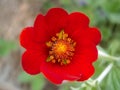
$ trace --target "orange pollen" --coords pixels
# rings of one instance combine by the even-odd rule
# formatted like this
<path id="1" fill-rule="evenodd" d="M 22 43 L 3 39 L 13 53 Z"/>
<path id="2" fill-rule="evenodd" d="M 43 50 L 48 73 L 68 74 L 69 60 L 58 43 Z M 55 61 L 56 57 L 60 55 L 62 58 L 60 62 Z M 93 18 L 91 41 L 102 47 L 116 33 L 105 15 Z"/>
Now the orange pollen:
<path id="1" fill-rule="evenodd" d="M 67 35 L 63 30 L 61 31 L 59 32 L 61 33 L 57 33 L 56 36 L 52 37 L 51 40 L 51 41 L 46 42 L 46 46 L 50 49 L 49 54 L 49 55 L 46 61 L 48 62 L 57 63 L 61 65 L 66 65 L 72 62 L 71 61 L 71 60 L 74 54 L 76 43 L 77 42 L 75 42 L 70 38 L 68 37 L 68 33 Z"/>

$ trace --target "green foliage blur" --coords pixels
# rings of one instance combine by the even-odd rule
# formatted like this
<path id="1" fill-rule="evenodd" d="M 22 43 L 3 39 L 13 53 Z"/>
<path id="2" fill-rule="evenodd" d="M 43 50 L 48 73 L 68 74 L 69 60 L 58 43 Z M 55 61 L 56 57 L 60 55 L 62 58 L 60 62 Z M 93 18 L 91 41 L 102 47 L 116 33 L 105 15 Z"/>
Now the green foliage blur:
<path id="1" fill-rule="evenodd" d="M 16 44 L 12 41 L 8 41 L 1 39 L 0 40 L 0 57 L 4 56 L 10 52 L 12 50 L 16 48 Z"/>
<path id="2" fill-rule="evenodd" d="M 92 78 L 90 80 L 83 82 L 73 82 L 63 83 L 63 84 L 59 86 L 59 90 L 119 90 L 120 88 L 120 59 L 115 59 L 120 57 L 120 0 L 55 0 L 47 0 L 44 4 L 42 8 L 45 12 L 49 9 L 53 7 L 61 7 L 67 10 L 69 13 L 77 11 L 78 12 L 82 12 L 89 16 L 90 20 L 90 25 L 91 27 L 94 26 L 99 28 L 102 34 L 102 40 L 99 46 L 103 53 L 106 53 L 108 56 L 105 58 L 104 56 L 100 56 L 98 61 L 94 63 L 95 69 L 96 71 Z M 22 72 L 18 79 L 21 83 L 30 83 L 31 85 L 32 90 L 43 90 L 43 88 L 45 85 L 46 81 L 42 75 L 32 76 L 29 75 L 23 72 Z M 98 78 L 104 71 L 109 64 L 113 64 L 112 68 L 111 69 L 101 82 L 102 83 L 95 82 L 96 78 Z M 6 42 L 0 40 L 0 55 L 2 55 L 6 52 L 10 50 L 8 46 L 7 47 Z"/>

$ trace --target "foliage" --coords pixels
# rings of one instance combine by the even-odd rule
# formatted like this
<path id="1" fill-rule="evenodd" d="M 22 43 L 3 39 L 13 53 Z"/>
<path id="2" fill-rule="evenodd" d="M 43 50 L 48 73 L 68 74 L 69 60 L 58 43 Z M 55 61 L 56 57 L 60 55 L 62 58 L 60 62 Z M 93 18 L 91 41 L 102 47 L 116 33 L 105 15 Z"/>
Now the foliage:
<path id="1" fill-rule="evenodd" d="M 19 82 L 24 83 L 30 83 L 31 85 L 32 90 L 42 90 L 45 84 L 45 80 L 42 75 L 42 74 L 34 76 L 32 76 L 24 72 L 22 72 L 18 78 Z"/>
<path id="2" fill-rule="evenodd" d="M 16 44 L 15 43 L 11 41 L 7 41 L 2 39 L 0 39 L 0 56 L 3 56 L 10 52 L 11 50 L 16 48 Z"/>

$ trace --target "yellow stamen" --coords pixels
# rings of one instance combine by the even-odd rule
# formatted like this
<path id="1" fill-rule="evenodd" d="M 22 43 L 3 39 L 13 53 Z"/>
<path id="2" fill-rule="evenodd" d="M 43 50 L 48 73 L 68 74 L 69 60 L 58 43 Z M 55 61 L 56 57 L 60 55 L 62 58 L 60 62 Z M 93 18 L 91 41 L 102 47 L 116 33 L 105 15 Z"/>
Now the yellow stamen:
<path id="1" fill-rule="evenodd" d="M 52 41 L 56 41 L 58 39 L 54 37 L 51 38 Z"/>
<path id="2" fill-rule="evenodd" d="M 68 65 L 71 61 L 70 60 L 66 60 L 66 62 Z"/>
<path id="3" fill-rule="evenodd" d="M 62 61 L 60 60 L 62 59 L 58 59 L 58 62 Z"/>
<path id="4" fill-rule="evenodd" d="M 65 53 L 67 49 L 67 46 L 66 45 L 62 43 L 59 43 L 55 45 L 55 52 L 60 53 Z"/>
<path id="5" fill-rule="evenodd" d="M 74 42 L 69 36 L 68 38 L 68 34 L 65 33 L 63 29 L 62 31 L 59 32 L 61 33 L 57 33 L 55 37 L 54 35 L 51 39 L 51 41 L 48 41 L 46 44 L 46 46 L 50 49 L 49 54 L 49 55 L 46 61 L 49 62 L 50 62 L 62 65 L 66 65 L 70 63 L 71 63 L 72 58 L 74 54 L 76 43 L 77 42 Z"/>
<path id="6" fill-rule="evenodd" d="M 57 37 L 58 35 L 58 39 L 63 39 L 64 31 L 65 30 L 61 30 L 61 32 L 56 34 Z"/>
<path id="7" fill-rule="evenodd" d="M 54 59 L 54 56 L 50 56 L 50 59 Z"/>
<path id="8" fill-rule="evenodd" d="M 55 63 L 57 61 L 54 59 L 53 58 L 52 63 Z"/>
<path id="9" fill-rule="evenodd" d="M 47 47 L 51 47 L 52 46 L 52 42 L 50 41 L 48 42 L 46 42 Z"/>

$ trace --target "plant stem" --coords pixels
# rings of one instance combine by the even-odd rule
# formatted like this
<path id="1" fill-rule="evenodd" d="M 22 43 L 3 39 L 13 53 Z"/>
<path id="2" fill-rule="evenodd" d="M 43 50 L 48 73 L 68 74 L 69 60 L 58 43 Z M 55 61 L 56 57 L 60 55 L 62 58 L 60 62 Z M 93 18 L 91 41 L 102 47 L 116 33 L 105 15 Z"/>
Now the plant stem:
<path id="1" fill-rule="evenodd" d="M 101 83 L 104 78 L 105 78 L 112 68 L 113 66 L 112 62 L 111 64 L 108 65 L 105 69 L 98 77 L 95 81 L 99 82 L 97 83 L 100 84 Z"/>
<path id="2" fill-rule="evenodd" d="M 120 57 L 118 57 L 110 56 L 110 55 L 106 53 L 101 51 L 100 49 L 98 52 L 99 53 L 99 57 L 110 60 L 119 61 L 120 59 Z"/>
<path id="3" fill-rule="evenodd" d="M 99 58 L 101 58 L 111 61 L 119 61 L 120 59 L 120 57 L 118 57 L 112 56 L 107 53 L 99 46 L 97 47 L 98 49 Z"/>

